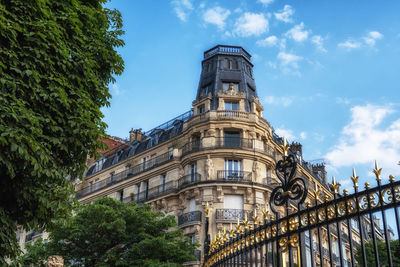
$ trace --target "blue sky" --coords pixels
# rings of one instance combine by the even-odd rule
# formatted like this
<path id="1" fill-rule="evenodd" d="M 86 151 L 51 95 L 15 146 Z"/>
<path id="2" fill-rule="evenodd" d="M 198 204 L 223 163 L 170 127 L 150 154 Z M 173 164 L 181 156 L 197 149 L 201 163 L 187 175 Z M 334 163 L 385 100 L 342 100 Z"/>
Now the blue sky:
<path id="1" fill-rule="evenodd" d="M 329 177 L 335 175 L 345 188 L 350 188 L 351 167 L 355 167 L 362 182 L 374 180 L 372 171 L 374 158 L 383 169 L 384 179 L 390 174 L 400 175 L 400 143 L 400 1 L 345 1 L 307 0 L 202 1 L 190 0 L 140 1 L 112 0 L 106 7 L 119 9 L 123 15 L 126 45 L 119 50 L 125 62 L 125 71 L 110 88 L 113 96 L 110 107 L 103 110 L 110 135 L 127 137 L 130 128 L 142 128 L 148 130 L 190 109 L 195 96 L 200 74 L 200 64 L 204 51 L 217 44 L 241 45 L 252 54 L 258 95 L 264 107 L 264 117 L 271 122 L 277 132 L 291 140 L 303 143 L 303 155 L 306 160 L 325 159 Z"/>

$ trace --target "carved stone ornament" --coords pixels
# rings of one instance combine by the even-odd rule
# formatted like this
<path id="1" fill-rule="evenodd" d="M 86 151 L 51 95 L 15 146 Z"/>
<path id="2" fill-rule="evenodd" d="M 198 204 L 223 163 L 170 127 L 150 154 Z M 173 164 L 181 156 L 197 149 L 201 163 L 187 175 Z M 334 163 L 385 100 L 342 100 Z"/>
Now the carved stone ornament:
<path id="1" fill-rule="evenodd" d="M 213 178 L 214 172 L 214 167 L 212 159 L 211 160 L 210 155 L 208 155 L 206 160 L 205 167 L 206 180 L 209 180 Z"/>
<path id="2" fill-rule="evenodd" d="M 53 255 L 54 256 L 49 256 L 48 261 L 47 259 L 46 267 L 63 267 L 64 265 L 64 260 L 61 256 Z"/>

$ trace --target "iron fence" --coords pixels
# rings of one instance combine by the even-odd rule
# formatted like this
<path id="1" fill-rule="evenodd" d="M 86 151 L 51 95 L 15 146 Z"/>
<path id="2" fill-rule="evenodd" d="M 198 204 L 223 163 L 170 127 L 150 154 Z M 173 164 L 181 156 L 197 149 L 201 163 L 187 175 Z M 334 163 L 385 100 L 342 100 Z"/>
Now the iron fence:
<path id="1" fill-rule="evenodd" d="M 309 198 L 307 184 L 303 178 L 295 177 L 298 163 L 293 155 L 287 155 L 288 146 L 284 143 L 282 147 L 286 156 L 276 164 L 276 173 L 281 183 L 272 190 L 267 209 L 252 215 L 253 222 L 245 220 L 229 230 L 212 238 L 208 234 L 208 218 L 206 218 L 206 238 L 204 246 L 204 266 L 334 266 L 383 266 L 382 258 L 387 266 L 396 266 L 392 258 L 393 245 L 391 245 L 388 232 L 387 213 L 392 212 L 397 229 L 400 234 L 399 214 L 397 209 L 400 204 L 400 181 L 395 182 L 393 176 L 389 176 L 389 183 L 381 184 L 381 170 L 376 165 L 374 171 L 378 185 L 372 189 L 367 182 L 363 191 L 358 190 L 358 177 L 354 172 L 352 178 L 355 193 L 349 194 L 347 190 L 339 191 L 340 184 L 333 179 L 330 187 L 332 194 L 321 195 L 318 188 L 310 191 L 314 198 Z M 366 242 L 371 242 L 373 249 L 373 260 L 366 253 Z M 367 223 L 372 230 L 370 239 L 361 233 Z M 378 232 L 383 234 L 381 241 L 386 245 L 384 250 L 378 250 Z M 374 214 L 379 214 L 382 220 L 383 230 L 374 222 Z M 350 222 L 353 219 L 357 220 L 360 230 L 357 234 Z M 216 210 L 216 218 L 226 216 L 220 210 Z M 353 241 L 353 235 L 360 239 L 359 244 Z M 312 250 L 309 244 L 313 244 Z M 348 252 L 343 251 L 348 248 Z"/>

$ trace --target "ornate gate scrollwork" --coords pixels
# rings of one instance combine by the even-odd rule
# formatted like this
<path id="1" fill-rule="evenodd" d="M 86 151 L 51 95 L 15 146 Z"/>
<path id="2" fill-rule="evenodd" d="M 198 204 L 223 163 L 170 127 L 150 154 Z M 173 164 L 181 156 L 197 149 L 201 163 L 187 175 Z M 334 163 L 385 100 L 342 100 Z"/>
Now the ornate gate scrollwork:
<path id="1" fill-rule="evenodd" d="M 287 152 L 289 147 L 285 142 L 281 147 L 284 151 L 284 155 L 283 159 L 277 162 L 275 171 L 277 176 L 281 183 L 282 184 L 278 186 L 271 192 L 270 203 L 271 209 L 277 214 L 276 206 L 281 206 L 288 205 L 290 200 L 295 201 L 297 205 L 304 203 L 307 195 L 307 189 L 306 184 L 303 178 L 299 177 L 294 177 L 296 174 L 297 165 L 295 157 L 292 155 L 287 156 Z"/>

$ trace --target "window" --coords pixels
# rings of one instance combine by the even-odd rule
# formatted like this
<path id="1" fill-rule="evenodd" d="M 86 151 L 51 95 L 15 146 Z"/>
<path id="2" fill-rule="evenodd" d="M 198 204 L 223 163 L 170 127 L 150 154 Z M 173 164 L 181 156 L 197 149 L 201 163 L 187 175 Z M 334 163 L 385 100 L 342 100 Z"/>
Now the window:
<path id="1" fill-rule="evenodd" d="M 236 101 L 225 101 L 225 110 L 237 111 L 239 108 L 239 103 Z"/>
<path id="2" fill-rule="evenodd" d="M 156 153 L 155 155 L 154 153 L 151 157 L 151 166 L 155 166 L 157 163 Z"/>
<path id="3" fill-rule="evenodd" d="M 163 193 L 166 189 L 166 174 L 162 174 L 160 180 L 160 186 L 161 184 L 160 188 Z"/>
<path id="4" fill-rule="evenodd" d="M 198 113 L 200 114 L 205 112 L 205 107 L 206 106 L 202 105 L 198 107 Z"/>
<path id="5" fill-rule="evenodd" d="M 140 199 L 140 184 L 141 183 L 137 184 L 137 201 L 141 200 Z"/>
<path id="6" fill-rule="evenodd" d="M 211 84 L 209 84 L 207 85 L 202 87 L 200 95 L 203 96 L 204 96 L 208 95 L 211 91 Z"/>
<path id="7" fill-rule="evenodd" d="M 168 150 L 169 159 L 173 159 L 173 154 L 174 148 L 172 147 L 171 146 Z"/>
<path id="8" fill-rule="evenodd" d="M 238 83 L 230 82 L 224 82 L 223 81 L 222 86 L 223 91 L 229 90 L 229 89 L 231 85 L 232 84 L 235 91 L 239 91 L 239 85 Z"/>
<path id="9" fill-rule="evenodd" d="M 113 183 L 114 181 L 114 177 L 115 173 L 113 172 L 111 173 L 110 174 L 109 183 Z"/>
<path id="10" fill-rule="evenodd" d="M 145 157 L 143 158 L 142 159 L 142 164 L 141 162 L 142 166 L 142 170 L 146 169 L 147 167 L 146 157 Z"/>
<path id="11" fill-rule="evenodd" d="M 189 211 L 191 212 L 196 211 L 196 203 L 195 199 L 191 199 L 189 203 Z"/>
<path id="12" fill-rule="evenodd" d="M 197 162 L 193 162 L 190 166 L 190 174 L 191 182 L 195 182 L 196 181 L 197 173 Z"/>
<path id="13" fill-rule="evenodd" d="M 225 131 L 224 134 L 224 146 L 227 147 L 240 147 L 240 141 L 241 141 L 240 137 L 240 133 L 238 132 L 233 132 Z"/>
<path id="14" fill-rule="evenodd" d="M 356 219 L 351 219 L 351 224 L 352 228 L 358 231 L 359 231 L 358 221 L 354 220 Z"/>
<path id="15" fill-rule="evenodd" d="M 117 199 L 122 202 L 123 200 L 123 190 L 121 190 L 117 192 Z"/>
<path id="16" fill-rule="evenodd" d="M 234 179 L 243 178 L 243 175 L 241 171 L 242 167 L 241 168 L 242 163 L 241 160 L 233 159 L 225 159 L 225 178 L 228 179 Z"/>
<path id="17" fill-rule="evenodd" d="M 242 210 L 243 208 L 243 196 L 241 195 L 224 195 L 224 209 L 237 209 Z"/>

